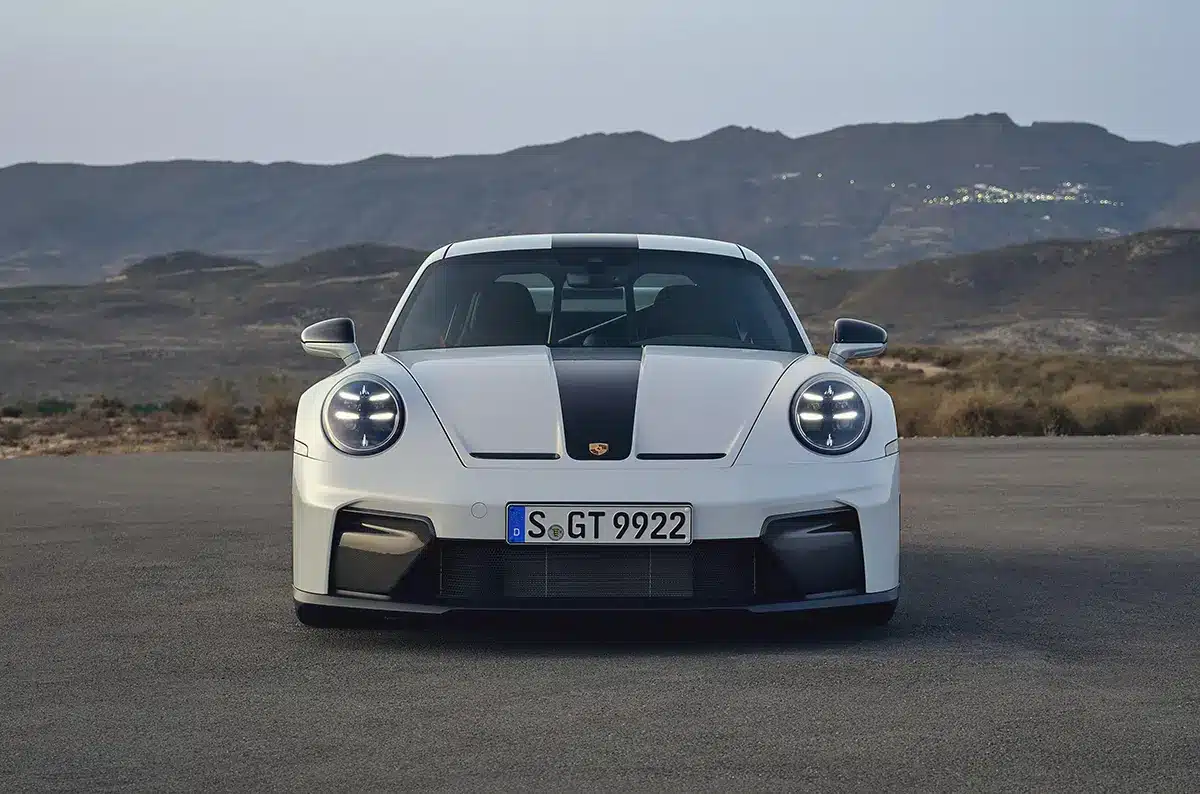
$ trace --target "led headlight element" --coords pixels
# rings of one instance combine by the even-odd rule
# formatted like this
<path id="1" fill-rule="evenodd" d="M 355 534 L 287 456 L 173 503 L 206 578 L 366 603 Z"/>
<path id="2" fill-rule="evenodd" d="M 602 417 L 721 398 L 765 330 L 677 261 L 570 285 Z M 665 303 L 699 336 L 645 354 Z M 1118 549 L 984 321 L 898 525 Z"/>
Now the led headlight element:
<path id="1" fill-rule="evenodd" d="M 798 439 L 813 451 L 825 454 L 844 454 L 858 447 L 866 437 L 870 426 L 870 404 L 856 386 L 836 375 L 819 375 L 807 381 L 796 393 L 791 408 L 793 430 Z"/>
<path id="2" fill-rule="evenodd" d="M 327 399 L 322 418 L 322 424 L 329 442 L 341 452 L 353 455 L 367 455 L 382 451 L 399 436 L 404 424 L 404 408 L 397 392 L 387 381 L 372 375 L 355 375 L 343 381 L 334 388 Z"/>

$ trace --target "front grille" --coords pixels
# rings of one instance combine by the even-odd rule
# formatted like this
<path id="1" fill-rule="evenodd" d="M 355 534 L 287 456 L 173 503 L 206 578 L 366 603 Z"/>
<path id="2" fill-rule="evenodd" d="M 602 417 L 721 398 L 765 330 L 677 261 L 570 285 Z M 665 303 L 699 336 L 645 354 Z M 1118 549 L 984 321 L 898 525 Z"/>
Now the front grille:
<path id="1" fill-rule="evenodd" d="M 438 596 L 441 600 L 474 604 L 555 600 L 572 601 L 627 599 L 657 602 L 678 601 L 719 604 L 750 603 L 755 592 L 755 540 L 728 540 L 724 541 L 698 541 L 688 546 L 624 547 L 522 546 L 490 541 L 438 541 L 435 553 L 438 563 Z"/>
<path id="2" fill-rule="evenodd" d="M 860 592 L 864 590 L 861 537 L 856 513 L 850 509 L 783 517 L 768 521 L 761 538 L 696 541 L 687 546 L 606 546 L 509 544 L 495 540 L 447 540 L 434 537 L 388 595 L 394 600 L 411 603 L 430 603 L 466 607 L 565 607 L 650 606 L 654 607 L 741 606 L 802 600 L 807 597 Z"/>

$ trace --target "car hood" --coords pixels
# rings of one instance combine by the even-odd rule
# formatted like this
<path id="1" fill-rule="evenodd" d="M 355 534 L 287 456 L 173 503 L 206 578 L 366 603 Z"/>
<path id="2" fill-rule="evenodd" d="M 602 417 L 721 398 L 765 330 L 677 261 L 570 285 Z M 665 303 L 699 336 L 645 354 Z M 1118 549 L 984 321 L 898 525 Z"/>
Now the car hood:
<path id="1" fill-rule="evenodd" d="M 730 466 L 777 381 L 800 354 L 771 351 L 667 346 L 620 349 L 555 349 L 533 346 L 412 351 L 388 354 L 406 367 L 424 393 L 464 463 L 469 466 L 526 465 L 534 461 L 557 462 L 592 461 L 596 463 L 639 460 L 689 461 L 697 465 Z"/>

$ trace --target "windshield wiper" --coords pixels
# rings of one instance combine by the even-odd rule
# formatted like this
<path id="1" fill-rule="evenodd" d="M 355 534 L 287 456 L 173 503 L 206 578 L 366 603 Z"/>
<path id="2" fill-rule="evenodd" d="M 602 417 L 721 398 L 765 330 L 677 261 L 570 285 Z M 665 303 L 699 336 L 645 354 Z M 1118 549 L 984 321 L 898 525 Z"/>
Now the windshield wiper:
<path id="1" fill-rule="evenodd" d="M 560 344 L 569 341 L 578 337 L 586 335 L 627 317 L 627 313 L 622 314 L 600 323 L 596 325 L 573 333 L 551 342 L 551 345 Z"/>

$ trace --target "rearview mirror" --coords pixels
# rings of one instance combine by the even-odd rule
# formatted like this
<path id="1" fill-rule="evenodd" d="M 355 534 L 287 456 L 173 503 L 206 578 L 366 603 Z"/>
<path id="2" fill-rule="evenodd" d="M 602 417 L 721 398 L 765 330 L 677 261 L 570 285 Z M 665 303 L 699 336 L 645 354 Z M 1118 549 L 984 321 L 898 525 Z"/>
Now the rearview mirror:
<path id="1" fill-rule="evenodd" d="M 849 318 L 838 318 L 834 325 L 834 341 L 830 348 L 828 356 L 829 360 L 843 366 L 848 360 L 868 358 L 878 356 L 885 352 L 887 344 L 887 331 L 879 326 L 865 321 Z"/>
<path id="2" fill-rule="evenodd" d="M 361 355 L 356 343 L 354 322 L 348 318 L 332 318 L 312 324 L 301 332 L 301 341 L 303 349 L 312 356 L 340 359 L 347 366 L 360 360 Z"/>

